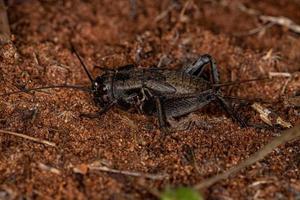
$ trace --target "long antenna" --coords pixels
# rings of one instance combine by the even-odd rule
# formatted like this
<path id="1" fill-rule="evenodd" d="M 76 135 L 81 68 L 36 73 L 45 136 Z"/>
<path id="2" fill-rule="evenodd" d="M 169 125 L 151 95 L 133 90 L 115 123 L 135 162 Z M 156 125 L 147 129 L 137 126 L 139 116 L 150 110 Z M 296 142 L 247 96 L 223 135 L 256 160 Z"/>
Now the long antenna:
<path id="1" fill-rule="evenodd" d="M 76 89 L 87 92 L 90 92 L 90 89 L 86 87 L 73 85 L 51 85 L 49 86 L 40 87 L 34 88 L 24 89 L 19 91 L 9 92 L 4 94 L 0 94 L 0 96 L 12 95 L 13 94 L 24 93 L 22 92 L 26 93 L 27 92 L 41 90 L 46 89 L 63 88 L 67 88 Z"/>
<path id="2" fill-rule="evenodd" d="M 76 56 L 79 60 L 85 71 L 87 75 L 91 82 L 92 84 L 94 81 L 94 80 L 92 76 L 88 70 L 87 67 L 83 61 L 79 54 L 76 50 L 72 42 L 70 41 L 72 51 L 74 52 Z"/>
<path id="3" fill-rule="evenodd" d="M 263 78 L 259 78 L 244 80 L 231 82 L 223 83 L 214 84 L 211 86 L 218 87 L 222 87 L 234 85 L 238 85 L 239 84 L 251 82 L 265 80 L 269 80 L 269 78 L 267 77 L 261 77 Z"/>
<path id="4" fill-rule="evenodd" d="M 253 102 L 269 103 L 273 103 L 275 102 L 265 100 L 261 98 L 251 98 L 247 99 L 247 98 L 238 97 L 234 96 L 222 95 L 221 97 L 225 98 L 226 99 L 231 99 L 240 101 Z"/>

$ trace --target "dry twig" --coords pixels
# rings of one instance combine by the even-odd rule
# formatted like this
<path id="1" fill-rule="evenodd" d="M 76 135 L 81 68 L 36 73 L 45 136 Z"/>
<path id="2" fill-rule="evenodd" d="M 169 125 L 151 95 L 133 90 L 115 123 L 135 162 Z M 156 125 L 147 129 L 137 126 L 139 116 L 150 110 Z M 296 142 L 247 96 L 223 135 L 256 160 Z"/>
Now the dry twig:
<path id="1" fill-rule="evenodd" d="M 282 77 L 287 78 L 282 87 L 280 94 L 280 96 L 284 95 L 285 92 L 288 85 L 292 79 L 292 77 L 293 77 L 291 73 L 285 72 L 269 72 L 269 78 L 278 77 Z"/>
<path id="2" fill-rule="evenodd" d="M 24 134 L 14 132 L 5 130 L 0 130 L 0 133 L 2 133 L 11 135 L 23 138 L 29 140 L 39 143 L 47 145 L 54 147 L 56 147 L 56 144 L 48 141 L 46 140 L 41 139 L 32 137 Z"/>
<path id="3" fill-rule="evenodd" d="M 289 73 L 287 72 L 269 72 L 268 74 L 270 79 L 274 77 L 284 77 L 289 78 L 293 76 Z"/>
<path id="4" fill-rule="evenodd" d="M 91 170 L 97 170 L 112 173 L 122 174 L 122 175 L 138 177 L 142 177 L 154 180 L 160 180 L 164 179 L 168 177 L 168 175 L 164 174 L 147 174 L 139 172 L 127 171 L 112 169 L 105 166 L 98 166 L 90 165 L 87 167 Z"/>
<path id="5" fill-rule="evenodd" d="M 277 124 L 285 128 L 290 128 L 293 126 L 290 123 L 285 121 L 280 117 L 276 114 L 270 110 L 266 108 L 257 103 L 255 103 L 251 105 L 252 108 L 260 114 L 260 118 L 267 124 L 271 126 L 273 126 L 273 124 Z"/>
<path id="6" fill-rule="evenodd" d="M 257 152 L 253 154 L 247 159 L 238 165 L 233 167 L 230 169 L 221 174 L 212 177 L 205 180 L 194 186 L 194 188 L 198 190 L 212 186 L 212 185 L 221 180 L 229 178 L 230 176 L 247 167 L 261 160 L 270 153 L 277 147 L 289 141 L 296 139 L 300 137 L 300 125 L 299 125 L 295 127 L 287 130 L 283 132 L 280 136 L 274 139 L 260 150 Z"/>
<path id="7" fill-rule="evenodd" d="M 291 82 L 292 78 L 290 76 L 284 83 L 281 90 L 280 94 L 282 97 L 285 93 L 287 87 L 290 82 Z"/>
<path id="8" fill-rule="evenodd" d="M 290 19 L 286 17 L 282 16 L 277 17 L 273 16 L 261 15 L 259 18 L 264 22 L 272 23 L 278 25 L 285 27 L 294 32 L 300 34 L 300 26 Z"/>
<path id="9" fill-rule="evenodd" d="M 159 22 L 160 21 L 164 18 L 174 9 L 178 6 L 178 5 L 174 3 L 172 3 L 168 8 L 161 13 L 155 18 L 155 22 Z"/>
<path id="10" fill-rule="evenodd" d="M 237 36 L 249 36 L 254 35 L 258 33 L 264 33 L 265 31 L 266 30 L 274 25 L 274 23 L 267 23 L 267 24 L 257 27 L 246 32 L 235 33 L 234 35 Z"/>
<path id="11" fill-rule="evenodd" d="M 262 15 L 259 11 L 249 8 L 247 8 L 244 4 L 240 3 L 239 2 L 238 7 L 242 12 L 243 12 L 253 16 L 258 16 L 260 20 L 267 24 L 266 25 L 249 31 L 248 34 L 249 35 L 255 34 L 265 30 L 268 28 L 269 28 L 274 25 L 277 25 L 285 27 L 294 32 L 300 34 L 300 25 L 296 24 L 295 22 L 288 18 L 283 16 L 274 16 Z"/>
<path id="12" fill-rule="evenodd" d="M 3 0 L 0 0 L 0 41 L 4 43 L 6 43 L 10 41 L 10 36 L 11 34 L 8 19 L 7 15 L 6 8 L 5 4 Z"/>
<path id="13" fill-rule="evenodd" d="M 38 167 L 42 170 L 44 171 L 48 171 L 55 174 L 60 175 L 61 173 L 59 169 L 46 165 L 42 163 L 38 163 Z"/>

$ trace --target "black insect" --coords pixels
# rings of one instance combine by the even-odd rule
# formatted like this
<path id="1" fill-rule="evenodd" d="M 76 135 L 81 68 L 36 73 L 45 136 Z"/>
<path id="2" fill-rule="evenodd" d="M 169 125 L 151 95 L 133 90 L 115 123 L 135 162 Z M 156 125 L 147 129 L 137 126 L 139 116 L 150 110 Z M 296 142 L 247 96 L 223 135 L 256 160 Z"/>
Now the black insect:
<path id="1" fill-rule="evenodd" d="M 100 112 L 94 115 L 87 115 L 91 117 L 97 117 L 105 112 L 114 105 L 118 105 L 124 108 L 136 107 L 141 112 L 150 115 L 158 115 L 159 127 L 165 129 L 174 119 L 188 114 L 198 110 L 213 101 L 217 101 L 227 113 L 243 127 L 247 125 L 245 121 L 236 113 L 230 104 L 225 101 L 224 96 L 219 89 L 224 86 L 259 80 L 255 79 L 232 83 L 224 84 L 220 84 L 219 76 L 216 63 L 210 55 L 206 55 L 200 56 L 196 62 L 179 70 L 172 70 L 157 68 L 140 69 L 136 68 L 132 65 L 123 66 L 115 70 L 110 70 L 102 68 L 105 72 L 103 75 L 99 76 L 94 80 L 89 73 L 86 67 L 78 54 L 74 50 L 91 81 L 92 85 L 92 93 L 97 106 L 103 108 Z M 210 67 L 209 74 L 205 73 L 206 67 Z"/>
<path id="2" fill-rule="evenodd" d="M 198 110 L 213 101 L 217 101 L 227 113 L 243 127 L 247 125 L 244 121 L 233 109 L 230 104 L 225 101 L 224 96 L 219 89 L 224 86 L 245 82 L 259 80 L 257 79 L 242 81 L 234 83 L 220 84 L 218 71 L 214 59 L 209 55 L 200 56 L 196 62 L 179 70 L 172 70 L 157 68 L 152 68 L 144 69 L 136 68 L 132 65 L 128 65 L 120 67 L 114 70 L 103 68 L 104 73 L 94 79 L 88 70 L 83 61 L 73 46 L 72 49 L 74 51 L 91 82 L 91 86 L 88 88 L 81 86 L 63 85 L 49 86 L 29 89 L 3 94 L 6 95 L 35 90 L 51 88 L 69 88 L 78 89 L 91 92 L 95 103 L 101 110 L 95 114 L 83 114 L 83 116 L 94 117 L 98 117 L 115 105 L 117 105 L 125 109 L 136 108 L 139 112 L 151 115 L 158 115 L 159 127 L 165 129 L 173 119 L 183 116 Z M 210 67 L 209 73 L 205 73 L 205 68 Z"/>

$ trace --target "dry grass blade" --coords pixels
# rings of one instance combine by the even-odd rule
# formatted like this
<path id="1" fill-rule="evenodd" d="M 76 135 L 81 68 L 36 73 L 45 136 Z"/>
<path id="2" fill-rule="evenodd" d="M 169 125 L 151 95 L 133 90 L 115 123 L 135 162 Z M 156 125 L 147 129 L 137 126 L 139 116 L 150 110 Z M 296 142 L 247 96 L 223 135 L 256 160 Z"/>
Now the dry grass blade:
<path id="1" fill-rule="evenodd" d="M 283 77 L 288 78 L 292 77 L 292 74 L 287 72 L 270 72 L 268 73 L 269 77 L 269 78 L 278 77 Z"/>
<path id="2" fill-rule="evenodd" d="M 155 18 L 155 22 L 159 22 L 160 21 L 168 15 L 171 11 L 177 7 L 178 6 L 174 3 L 172 4 L 165 10 L 161 13 Z"/>
<path id="3" fill-rule="evenodd" d="M 12 131 L 0 130 L 0 133 L 2 133 L 11 135 L 23 138 L 29 140 L 39 143 L 54 147 L 56 147 L 56 144 L 48 141 L 46 140 L 41 139 L 32 137 L 24 134 L 13 132 Z"/>
<path id="4" fill-rule="evenodd" d="M 243 169 L 246 167 L 251 165 L 262 159 L 270 153 L 277 147 L 289 141 L 296 139 L 300 137 L 300 125 L 282 132 L 281 136 L 278 137 L 274 139 L 260 150 L 252 155 L 247 159 L 238 165 L 228 170 L 221 174 L 212 177 L 205 180 L 194 186 L 194 188 L 198 190 L 209 187 L 210 186 L 221 180 L 225 179 Z"/>
<path id="5" fill-rule="evenodd" d="M 258 33 L 262 33 L 266 30 L 274 25 L 274 23 L 268 23 L 259 27 L 257 27 L 246 32 L 235 33 L 235 36 L 249 36 L 254 35 Z"/>
<path id="6" fill-rule="evenodd" d="M 295 22 L 288 18 L 283 16 L 275 16 L 261 15 L 259 11 L 249 8 L 247 8 L 244 4 L 240 3 L 239 2 L 238 7 L 242 12 L 243 12 L 253 16 L 259 16 L 259 19 L 266 23 L 267 23 L 271 26 L 266 25 L 252 30 L 248 33 L 253 34 L 254 34 L 271 27 L 273 25 L 277 25 L 285 27 L 294 32 L 300 34 L 300 25 L 296 24 Z"/>
<path id="7" fill-rule="evenodd" d="M 44 171 L 48 171 L 55 174 L 60 175 L 61 173 L 59 169 L 46 165 L 42 163 L 38 163 L 38 167 L 42 170 Z"/>
<path id="8" fill-rule="evenodd" d="M 288 85 L 291 81 L 293 77 L 294 76 L 290 73 L 286 72 L 269 72 L 269 78 L 278 77 L 283 77 L 288 79 L 284 82 L 284 83 L 281 90 L 280 94 L 281 96 L 284 95 L 285 92 Z"/>
<path id="9" fill-rule="evenodd" d="M 89 169 L 92 170 L 97 170 L 112 173 L 120 174 L 128 176 L 141 177 L 142 177 L 154 180 L 160 180 L 164 179 L 168 177 L 168 175 L 164 174 L 148 174 L 139 172 L 127 171 L 112 169 L 105 166 L 97 166 L 89 165 Z"/>
<path id="10" fill-rule="evenodd" d="M 290 19 L 286 17 L 282 16 L 277 17 L 273 16 L 269 16 L 264 15 L 260 16 L 261 21 L 273 23 L 278 25 L 286 27 L 290 30 L 296 33 L 300 34 L 300 26 Z"/>

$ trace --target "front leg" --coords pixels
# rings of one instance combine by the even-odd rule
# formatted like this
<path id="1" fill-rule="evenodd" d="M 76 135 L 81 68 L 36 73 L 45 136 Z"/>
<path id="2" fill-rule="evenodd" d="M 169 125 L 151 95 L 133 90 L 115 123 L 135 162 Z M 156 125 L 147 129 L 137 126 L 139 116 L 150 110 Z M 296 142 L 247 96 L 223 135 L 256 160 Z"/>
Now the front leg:
<path id="1" fill-rule="evenodd" d="M 94 118 L 98 118 L 105 113 L 116 104 L 116 101 L 113 101 L 109 103 L 100 110 L 99 112 L 95 113 L 82 113 L 81 112 L 80 117 L 84 117 L 93 119 Z"/>

